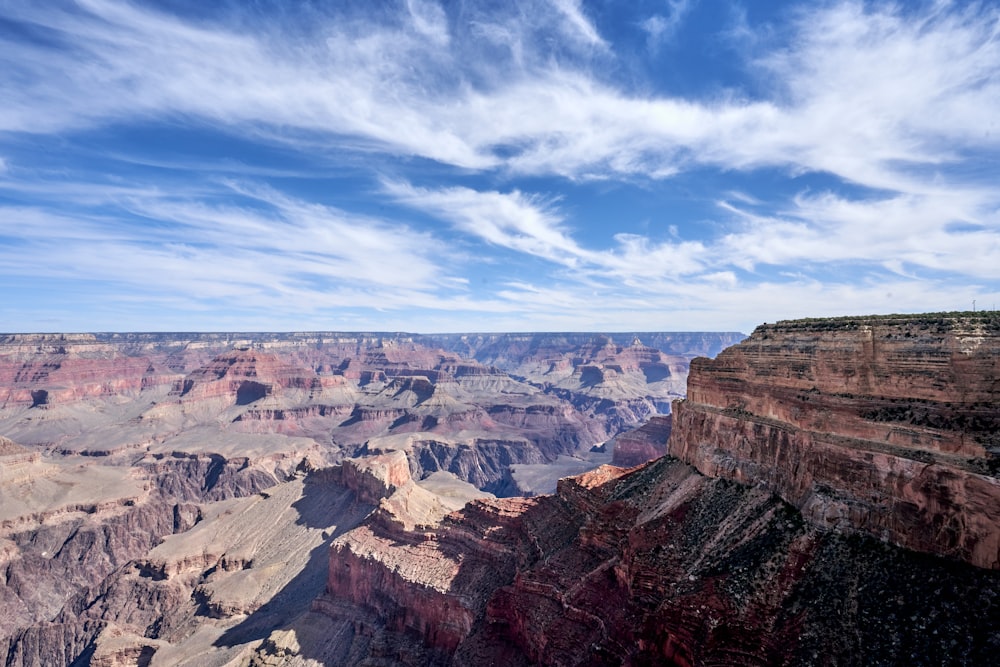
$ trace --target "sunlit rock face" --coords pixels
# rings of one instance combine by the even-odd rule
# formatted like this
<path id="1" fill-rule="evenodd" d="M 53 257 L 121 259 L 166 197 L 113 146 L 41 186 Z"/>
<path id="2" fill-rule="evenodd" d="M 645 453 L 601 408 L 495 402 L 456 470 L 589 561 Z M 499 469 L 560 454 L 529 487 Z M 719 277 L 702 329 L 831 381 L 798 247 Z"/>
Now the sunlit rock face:
<path id="1" fill-rule="evenodd" d="M 698 356 L 713 356 L 726 347 L 746 337 L 738 333 L 693 333 L 652 333 L 590 334 L 556 333 L 434 336 L 428 338 L 447 349 L 458 351 L 485 364 L 502 369 L 572 403 L 578 410 L 607 424 L 611 433 L 622 432 L 644 422 L 652 415 L 669 412 L 672 400 L 684 395 L 688 360 Z"/>
<path id="2" fill-rule="evenodd" d="M 761 328 L 746 342 L 692 366 L 690 398 L 675 405 L 672 428 L 664 416 L 616 439 L 622 464 L 657 443 L 691 464 L 668 455 L 630 470 L 608 466 L 559 482 L 557 494 L 528 499 L 481 499 L 435 522 L 403 521 L 401 499 L 377 513 L 333 545 L 324 608 L 332 618 L 365 617 L 368 628 L 392 629 L 394 639 L 382 639 L 399 663 L 477 664 L 546 665 L 661 664 L 676 665 L 983 664 L 1000 649 L 996 610 L 1000 595 L 994 532 L 998 491 L 994 475 L 996 352 L 992 321 L 927 317 L 850 321 L 792 322 Z M 872 337 L 884 343 L 872 354 Z"/>
<path id="3" fill-rule="evenodd" d="M 784 323 L 763 328 L 716 359 L 693 361 L 689 399 L 623 433 L 624 414 L 676 379 L 691 358 L 648 349 L 649 342 L 588 336 L 583 344 L 512 336 L 503 354 L 497 337 L 445 337 L 431 348 L 407 336 L 286 334 L 259 340 L 213 335 L 179 341 L 163 334 L 110 345 L 103 340 L 60 341 L 18 338 L 0 352 L 17 397 L 0 409 L 2 615 L 0 657 L 8 665 L 134 664 L 163 665 L 644 665 L 990 664 L 999 651 L 1000 574 L 988 516 L 996 517 L 995 354 L 992 320 L 928 317 Z M 144 357 L 139 382 L 82 393 L 71 390 L 73 358 L 111 359 Z M 497 359 L 523 354 L 520 374 L 477 359 L 487 349 Z M 523 485 L 541 496 L 495 497 Z"/>
<path id="4" fill-rule="evenodd" d="M 687 400 L 676 403 L 670 453 L 696 466 L 704 474 L 768 486 L 802 511 L 805 518 L 819 526 L 861 531 L 912 549 L 957 558 L 984 568 L 1000 568 L 1000 482 L 996 477 L 1000 455 L 1000 319 L 988 313 L 793 321 L 761 326 L 747 340 L 713 358 L 692 361 Z"/>
<path id="5" fill-rule="evenodd" d="M 532 498 L 479 499 L 448 515 L 402 489 L 391 492 L 363 523 L 332 543 L 326 592 L 313 607 L 338 627 L 350 624 L 357 636 L 374 637 L 378 657 L 403 665 L 647 665 L 986 664 L 1000 647 L 995 609 L 1000 597 L 1000 575 L 959 561 L 920 554 L 865 536 L 850 536 L 812 526 L 797 510 L 764 487 L 707 477 L 677 459 L 666 457 L 628 471 L 610 465 L 560 482 L 557 494 Z"/>
<path id="6" fill-rule="evenodd" d="M 221 454 L 218 437 L 191 434 L 198 429 L 221 432 L 233 443 L 243 433 L 273 442 L 305 437 L 326 451 L 348 456 L 366 448 L 413 448 L 402 441 L 420 442 L 424 470 L 432 473 L 434 461 L 456 466 L 456 475 L 477 474 L 476 485 L 504 486 L 505 465 L 545 463 L 577 453 L 642 423 L 652 414 L 669 411 L 670 402 L 683 394 L 688 362 L 698 350 L 717 351 L 739 334 L 647 334 L 670 348 L 653 348 L 631 335 L 627 342 L 593 334 L 419 336 L 404 334 L 23 334 L 0 336 L 0 432 L 25 445 L 56 446 L 66 452 L 107 455 L 174 442 L 174 450 L 196 452 L 204 441 Z M 491 451 L 479 456 L 481 442 Z"/>
<path id="7" fill-rule="evenodd" d="M 598 445 L 640 422 L 650 410 L 676 396 L 694 349 L 720 348 L 730 334 L 680 334 L 675 348 L 653 350 L 629 340 L 609 346 L 591 334 L 574 335 L 549 350 L 570 366 L 532 380 L 458 351 L 461 335 L 432 338 L 402 334 L 330 333 L 284 334 L 0 334 L 0 656 L 5 665 L 134 664 L 169 665 L 237 664 L 270 651 L 310 664 L 352 664 L 381 650 L 372 635 L 356 632 L 355 619 L 342 623 L 309 610 L 328 582 L 331 545 L 368 518 L 395 531 L 432 526 L 471 499 L 518 492 L 510 470 L 523 465 L 547 483 L 610 459 Z M 410 647 L 419 656 L 443 655 L 456 647 L 455 631 L 440 630 L 428 646 L 392 639 L 393 628 L 431 628 L 413 611 L 393 626 L 381 620 L 382 609 L 364 608 L 384 641 Z M 500 335 L 487 337 L 494 353 L 516 364 L 522 339 Z M 443 615 L 464 628 L 474 620 L 459 604 Z M 573 400 L 576 384 L 596 393 L 583 408 Z M 324 609 L 350 603 L 325 599 Z M 596 375 L 575 368 L 606 368 Z"/>

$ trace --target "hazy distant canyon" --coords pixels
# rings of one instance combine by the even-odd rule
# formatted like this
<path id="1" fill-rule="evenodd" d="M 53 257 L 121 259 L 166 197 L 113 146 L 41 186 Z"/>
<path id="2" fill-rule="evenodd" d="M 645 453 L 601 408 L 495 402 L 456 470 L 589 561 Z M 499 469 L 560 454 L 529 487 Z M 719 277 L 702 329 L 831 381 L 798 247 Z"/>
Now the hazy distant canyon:
<path id="1" fill-rule="evenodd" d="M 1000 650 L 1000 319 L 967 314 L 783 322 L 759 327 L 750 338 L 734 333 L 542 334 L 13 334 L 0 337 L 0 655 L 3 665 L 552 665 L 984 664 Z"/>

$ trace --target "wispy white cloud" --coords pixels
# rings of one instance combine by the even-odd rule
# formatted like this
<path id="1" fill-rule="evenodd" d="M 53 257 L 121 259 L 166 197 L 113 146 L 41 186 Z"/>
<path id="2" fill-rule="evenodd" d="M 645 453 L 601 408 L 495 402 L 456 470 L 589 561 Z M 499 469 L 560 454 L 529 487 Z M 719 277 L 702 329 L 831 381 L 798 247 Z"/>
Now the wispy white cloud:
<path id="1" fill-rule="evenodd" d="M 141 117 L 193 114 L 232 127 L 244 126 L 272 137 L 279 128 L 318 133 L 311 140 L 418 155 L 462 167 L 481 169 L 506 167 L 516 172 L 581 175 L 669 173 L 676 169 L 679 155 L 729 126 L 731 134 L 760 114 L 753 106 L 731 114 L 677 100 L 632 98 L 598 82 L 585 71 L 540 61 L 523 64 L 513 56 L 483 72 L 473 71 L 467 63 L 481 61 L 459 48 L 441 48 L 441 39 L 426 39 L 428 29 L 441 38 L 447 28 L 425 6 L 407 26 L 329 26 L 324 41 L 293 46 L 276 43 L 267 36 L 190 26 L 171 16 L 116 3 L 93 0 L 86 4 L 93 14 L 74 17 L 57 11 L 33 12 L 21 7 L 20 17 L 57 32 L 74 48 L 54 51 L 21 42 L 7 43 L 1 56 L 9 74 L 4 84 L 8 102 L 0 112 L 0 129 L 45 132 Z M 490 25 L 494 34 L 505 32 L 521 54 L 530 38 L 527 25 L 509 22 Z M 566 0 L 558 5 L 577 28 L 590 25 L 580 14 L 578 3 Z"/>
<path id="2" fill-rule="evenodd" d="M 695 169 L 750 172 L 763 168 L 788 175 L 819 174 L 840 185 L 779 198 L 746 185 L 721 203 L 716 229 L 676 235 L 667 242 L 632 233 L 614 235 L 601 247 L 585 244 L 555 195 L 440 185 L 420 188 L 404 180 L 384 182 L 384 194 L 477 240 L 552 263 L 544 287 L 526 280 L 471 297 L 463 273 L 438 259 L 438 233 L 315 204 L 257 184 L 229 182 L 222 197 L 215 184 L 170 195 L 149 186 L 17 181 L 0 157 L 1 186 L 36 195 L 39 205 L 3 208 L 0 232 L 40 254 L 0 253 L 0 267 L 10 274 L 28 276 L 32 257 L 51 252 L 50 275 L 84 276 L 138 286 L 144 267 L 158 266 L 157 290 L 173 286 L 190 297 L 253 298 L 265 306 L 421 305 L 445 311 L 516 313 L 516 308 L 553 309 L 552 322 L 566 322 L 576 307 L 592 318 L 603 307 L 618 317 L 643 303 L 694 314 L 711 307 L 749 314 L 763 302 L 789 309 L 821 300 L 832 310 L 920 302 L 945 305 L 957 279 L 986 285 L 1000 277 L 1000 195 L 975 156 L 1000 149 L 1000 11 L 992 4 L 939 2 L 905 10 L 891 4 L 842 1 L 803 8 L 786 30 L 753 41 L 754 59 L 744 64 L 758 82 L 754 88 L 694 98 L 613 81 L 606 71 L 615 54 L 580 0 L 529 0 L 489 15 L 467 5 L 460 20 L 432 0 L 400 2 L 398 16 L 343 20 L 317 12 L 314 24 L 292 37 L 283 25 L 199 23 L 133 3 L 93 0 L 55 7 L 15 1 L 4 4 L 7 19 L 26 23 L 49 38 L 35 41 L 0 35 L 0 136 L 54 134 L 151 120 L 190 119 L 228 133 L 325 155 L 353 153 L 425 158 L 448 168 L 488 174 L 509 183 L 523 176 L 655 182 Z M 690 3 L 674 0 L 644 25 L 652 40 L 664 40 L 682 24 Z M 83 212 L 53 203 L 59 191 Z M 844 273 L 820 283 L 817 274 Z"/>
<path id="3" fill-rule="evenodd" d="M 0 206 L 0 235 L 19 251 L 0 253 L 0 274 L 11 276 L 95 281 L 107 285 L 128 286 L 131 293 L 154 297 L 185 298 L 193 304 L 219 299 L 244 300 L 279 313 L 310 312 L 333 307 L 369 307 L 374 303 L 389 309 L 423 304 L 434 308 L 465 308 L 466 290 L 462 277 L 452 274 L 438 262 L 439 243 L 431 235 L 397 224 L 291 198 L 265 186 L 231 183 L 207 199 L 201 191 L 193 199 L 185 192 L 164 193 L 148 190 L 81 184 L 65 186 L 50 182 L 48 195 L 59 203 L 48 206 Z M 63 214 L 57 209 L 73 206 Z"/>
<path id="4" fill-rule="evenodd" d="M 775 215 L 760 215 L 723 201 L 721 207 L 734 214 L 740 222 L 739 231 L 727 235 L 714 250 L 714 255 L 728 258 L 732 264 L 750 270 L 759 264 L 806 266 L 852 263 L 886 267 L 898 274 L 905 265 L 917 270 L 947 271 L 983 280 L 1000 278 L 1000 214 L 996 209 L 996 195 L 986 190 L 966 190 L 956 189 L 915 195 L 904 194 L 867 200 L 851 200 L 831 193 L 805 194 L 796 197 L 789 207 Z"/>
<path id="5" fill-rule="evenodd" d="M 470 330 L 743 328 L 802 312 L 803 303 L 828 314 L 962 308 L 972 298 L 1000 300 L 996 289 L 957 290 L 955 282 L 936 276 L 915 277 L 878 264 L 886 257 L 873 250 L 868 265 L 858 265 L 848 248 L 852 238 L 828 235 L 797 218 L 758 220 L 735 206 L 733 212 L 752 217 L 742 232 L 707 246 L 698 242 L 658 244 L 638 235 L 618 235 L 612 248 L 593 250 L 580 246 L 557 203 L 518 192 L 437 191 L 397 182 L 386 185 L 386 194 L 426 212 L 444 216 L 464 234 L 551 261 L 555 270 L 506 281 L 487 291 L 471 291 L 453 242 L 442 254 L 442 236 L 306 202 L 256 184 L 228 183 L 225 190 L 240 197 L 242 204 L 178 192 L 108 188 L 101 206 L 102 186 L 93 183 L 85 200 L 74 200 L 87 187 L 50 185 L 51 198 L 84 206 L 64 215 L 44 207 L 0 208 L 0 236 L 19 251 L 0 253 L 0 274 L 32 281 L 57 280 L 111 285 L 110 291 L 91 289 L 90 296 L 124 308 L 127 298 L 172 312 L 183 310 L 192 327 L 216 329 L 228 322 L 218 309 L 251 305 L 251 320 L 242 319 L 244 328 L 330 328 L 330 323 L 364 329 Z M 804 274 L 750 280 L 736 264 L 745 259 L 751 264 L 802 265 Z M 802 200 L 800 213 L 819 220 L 852 214 L 837 211 L 843 203 L 828 196 Z M 834 281 L 810 277 L 809 254 L 816 253 L 820 262 L 852 262 L 851 274 Z M 969 252 L 970 263 L 991 271 L 983 258 L 997 249 L 995 244 L 978 255 L 972 246 L 945 252 Z M 345 320 L 337 315 L 347 309 L 363 309 L 370 314 Z M 921 206 L 915 201 L 895 212 L 900 221 Z M 142 327 L 170 327 L 151 314 Z M 927 253 L 939 239 L 931 239 L 922 248 Z M 866 237 L 854 244 L 881 243 Z M 905 261 L 919 260 L 918 248 Z M 415 308 L 424 314 L 401 316 Z"/>
<path id="6" fill-rule="evenodd" d="M 538 323 L 541 330 L 643 330 L 704 328 L 708 330 L 732 330 L 738 328 L 747 332 L 759 323 L 787 319 L 793 314 L 851 315 L 894 312 L 920 312 L 969 308 L 973 298 L 979 297 L 979 303 L 1000 302 L 1000 292 L 975 286 L 960 290 L 947 281 L 913 280 L 898 276 L 889 277 L 860 275 L 850 282 L 822 281 L 806 277 L 793 277 L 755 282 L 733 282 L 726 274 L 709 274 L 699 279 L 667 283 L 647 282 L 642 290 L 557 284 L 511 283 L 503 292 L 504 299 L 521 304 L 521 317 Z"/>
<path id="7" fill-rule="evenodd" d="M 587 254 L 567 233 L 562 215 L 555 210 L 553 203 L 536 196 L 526 195 L 516 190 L 509 193 L 481 192 L 465 187 L 454 187 L 438 189 L 420 188 L 404 182 L 385 181 L 385 193 L 400 202 L 434 215 L 451 223 L 462 232 L 478 237 L 491 244 L 536 256 L 571 267 Z"/>
<path id="8" fill-rule="evenodd" d="M 607 44 L 598 32 L 595 26 L 586 16 L 581 6 L 581 0 L 551 0 L 554 7 L 565 17 L 568 34 L 581 40 L 588 45 L 594 47 L 607 48 Z"/>
<path id="9" fill-rule="evenodd" d="M 755 137 L 762 145 L 748 144 L 749 152 L 758 152 L 772 141 L 771 150 L 786 150 L 790 162 L 812 170 L 822 170 L 873 187 L 910 190 L 922 185 L 907 169 L 919 165 L 943 169 L 962 161 L 964 152 L 987 145 L 1000 146 L 1000 136 L 990 130 L 999 123 L 992 111 L 1000 107 L 1000 9 L 973 4 L 962 10 L 949 3 L 935 3 L 930 12 L 904 15 L 891 6 L 869 9 L 860 3 L 844 2 L 821 12 L 805 14 L 798 21 L 798 30 L 789 48 L 768 53 L 758 62 L 778 85 L 777 99 L 782 108 L 780 123 Z"/>
<path id="10" fill-rule="evenodd" d="M 693 275 L 704 270 L 708 250 L 702 243 L 691 241 L 654 242 L 641 235 L 622 233 L 613 235 L 615 245 L 605 248 L 586 248 L 573 238 L 573 232 L 556 202 L 517 191 L 506 193 L 491 191 L 482 192 L 463 187 L 437 189 L 416 187 L 404 182 L 385 182 L 386 194 L 398 201 L 450 222 L 463 232 L 480 238 L 490 243 L 545 259 L 568 269 L 562 276 L 585 285 L 604 284 L 611 280 L 634 287 L 649 279 L 662 279 Z"/>
<path id="11" fill-rule="evenodd" d="M 665 4 L 666 14 L 653 14 L 639 23 L 640 27 L 647 35 L 647 44 L 649 49 L 655 53 L 663 43 L 670 41 L 675 35 L 693 4 L 695 0 L 668 0 Z"/>
<path id="12" fill-rule="evenodd" d="M 787 283 L 790 290 L 769 298 L 776 314 L 779 305 L 801 310 L 804 303 L 816 307 L 818 294 L 833 295 L 823 303 L 824 312 L 850 312 L 850 298 L 873 297 L 864 304 L 891 303 L 898 309 L 904 295 L 916 295 L 923 286 L 941 305 L 952 302 L 954 280 L 963 276 L 986 283 L 1000 277 L 1000 217 L 996 211 L 983 217 L 987 192 L 945 191 L 920 196 L 906 195 L 870 200 L 851 200 L 830 193 L 802 194 L 777 213 L 759 214 L 749 209 L 762 203 L 738 193 L 733 202 L 719 202 L 732 231 L 708 241 L 674 239 L 655 242 L 642 234 L 614 234 L 614 246 L 590 249 L 577 242 L 572 227 L 557 202 L 519 192 L 481 192 L 462 187 L 440 189 L 422 188 L 398 181 L 385 183 L 385 193 L 395 200 L 452 223 L 458 230 L 496 245 L 545 259 L 554 264 L 545 287 L 520 281 L 499 292 L 497 296 L 528 306 L 571 308 L 587 302 L 590 314 L 599 308 L 596 294 L 610 295 L 604 307 L 620 308 L 626 298 L 669 303 L 674 307 L 725 302 L 730 314 L 752 310 L 752 302 L 742 303 L 737 296 L 758 297 Z M 796 267 L 782 282 L 770 276 L 779 267 Z"/>
<path id="13" fill-rule="evenodd" d="M 417 32 L 428 37 L 433 43 L 440 47 L 447 45 L 450 38 L 446 14 L 441 6 L 431 0 L 406 0 L 406 5 L 412 19 L 413 25 Z"/>
<path id="14" fill-rule="evenodd" d="M 7 74 L 0 77 L 6 101 L 0 113 L 0 128 L 43 133 L 129 118 L 191 113 L 213 122 L 273 133 L 295 131 L 320 133 L 311 140 L 422 156 L 461 167 L 582 177 L 667 176 L 700 163 L 740 170 L 766 166 L 825 171 L 872 187 L 911 188 L 914 178 L 904 167 L 946 165 L 960 159 L 963 149 L 1000 142 L 994 110 L 1000 102 L 1000 46 L 995 38 L 997 9 L 986 7 L 905 15 L 895 9 L 844 2 L 800 15 L 790 44 L 762 55 L 754 65 L 776 82 L 772 98 L 752 101 L 737 96 L 706 102 L 661 95 L 639 95 L 607 85 L 584 62 L 525 61 L 531 39 L 529 19 L 468 22 L 474 32 L 511 45 L 502 58 L 484 59 L 474 34 L 452 40 L 441 7 L 426 1 L 407 3 L 409 21 L 392 24 L 331 23 L 316 31 L 323 39 L 304 42 L 279 41 L 269 34 L 191 25 L 172 16 L 106 0 L 87 0 L 85 16 L 14 3 L 11 16 L 52 29 L 72 48 L 59 50 L 8 39 L 0 56 Z M 602 42 L 577 0 L 551 0 L 567 22 L 592 43 Z"/>
<path id="15" fill-rule="evenodd" d="M 28 132 L 52 132 L 126 120 L 192 114 L 212 122 L 268 134 L 268 138 L 295 140 L 298 132 L 321 133 L 316 139 L 331 145 L 346 142 L 357 147 L 368 146 L 424 156 L 461 166 L 488 167 L 494 160 L 477 154 L 432 116 L 435 90 L 428 84 L 454 63 L 440 47 L 446 29 L 428 3 L 412 3 L 414 19 L 402 27 L 361 28 L 331 25 L 322 40 L 305 43 L 234 31 L 221 26 L 200 27 L 186 24 L 175 17 L 121 3 L 88 0 L 89 15 L 71 15 L 58 10 L 34 11 L 22 6 L 14 16 L 56 33 L 72 48 L 53 50 L 23 41 L 7 42 L 0 56 L 9 74 L 1 81 L 9 102 L 0 111 L 0 129 Z"/>

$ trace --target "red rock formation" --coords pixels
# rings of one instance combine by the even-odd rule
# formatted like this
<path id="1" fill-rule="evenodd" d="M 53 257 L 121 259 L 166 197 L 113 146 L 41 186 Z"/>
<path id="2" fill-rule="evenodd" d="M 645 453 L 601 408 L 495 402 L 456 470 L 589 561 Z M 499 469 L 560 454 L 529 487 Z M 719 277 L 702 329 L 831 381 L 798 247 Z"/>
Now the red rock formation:
<path id="1" fill-rule="evenodd" d="M 184 346 L 176 343 L 161 347 L 153 343 L 138 345 L 102 340 L 92 334 L 19 334 L 0 336 L 0 407 L 35 406 L 40 407 L 70 403 L 86 399 L 134 396 L 142 390 L 171 385 L 179 380 L 185 370 L 205 361 L 205 353 L 191 350 L 185 354 L 187 365 L 171 354 Z"/>
<path id="2" fill-rule="evenodd" d="M 317 375 L 314 371 L 294 365 L 277 355 L 248 349 L 239 349 L 218 356 L 209 364 L 189 374 L 177 388 L 181 397 L 187 400 L 196 400 L 224 396 L 233 398 L 238 405 L 245 405 L 286 389 L 297 389 L 318 394 L 322 389 L 344 385 L 343 378 Z"/>
<path id="3" fill-rule="evenodd" d="M 982 567 L 997 550 L 986 518 L 995 515 L 995 478 L 989 475 L 996 446 L 995 350 L 989 322 L 978 328 L 924 318 L 871 346 L 860 323 L 785 323 L 722 355 L 717 363 L 697 361 L 692 399 L 678 406 L 670 445 L 714 478 L 668 456 L 630 470 L 607 466 L 560 482 L 556 495 L 525 499 L 477 500 L 450 514 L 468 495 L 445 502 L 413 478 L 433 469 L 453 469 L 483 487 L 519 456 L 537 460 L 578 446 L 595 427 L 609 434 L 612 414 L 575 410 L 551 387 L 532 386 L 401 338 L 276 335 L 231 353 L 234 336 L 198 340 L 196 365 L 167 338 L 127 338 L 115 343 L 193 381 L 187 393 L 145 408 L 113 410 L 153 444 L 137 465 L 131 456 L 114 459 L 151 484 L 114 506 L 96 501 L 40 528 L 9 529 L 0 542 L 3 578 L 0 661 L 11 666 L 168 659 L 168 652 L 218 622 L 218 635 L 201 646 L 220 662 L 264 664 L 648 665 L 989 664 L 1000 651 L 1000 573 Z M 587 354 L 559 368 L 573 397 L 589 372 L 594 401 L 620 381 L 657 384 L 663 371 L 643 347 L 599 340 Z M 26 442 L 51 442 L 62 436 L 46 418 L 61 411 L 58 403 L 48 410 L 13 405 L 0 422 L 30 435 L 41 425 L 49 430 Z M 358 450 L 372 455 L 277 486 L 278 478 L 311 470 L 299 447 L 321 462 L 342 454 L 334 437 L 359 435 Z M 217 536 L 211 526 L 256 529 L 281 506 L 298 530 L 271 531 L 266 544 Z M 284 451 L 272 431 L 257 440 L 241 429 L 308 423 L 316 439 Z M 624 440 L 621 456 L 651 447 L 664 437 L 665 419 Z M 40 466 L 39 452 L 0 441 L 0 461 Z M 303 575 L 283 578 L 282 550 L 294 542 Z M 298 615 L 320 589 L 327 552 L 326 592 L 305 620 Z M 892 545 L 910 539 L 923 548 L 936 528 L 931 556 Z M 214 500 L 244 498 L 194 525 Z M 198 450 L 216 434 L 235 455 Z M 200 430 L 170 450 L 170 439 L 190 424 Z M 255 581 L 269 596 L 242 595 L 239 587 Z M 629 401 L 607 398 L 624 423 Z M 25 347 L 42 345 L 27 339 L 14 341 L 21 369 Z M 71 343 L 89 349 L 113 343 L 95 339 Z M 482 401 L 488 386 L 503 400 Z M 45 364 L 64 351 L 44 349 Z M 171 531 L 183 534 L 151 548 Z M 816 525 L 851 527 L 850 534 Z"/>
<path id="4" fill-rule="evenodd" d="M 759 329 L 751 339 L 711 360 L 698 360 L 692 365 L 691 398 L 676 405 L 670 448 L 706 474 L 666 456 L 631 472 L 609 466 L 560 482 L 557 495 L 521 501 L 481 501 L 447 517 L 439 527 L 408 528 L 379 514 L 340 541 L 332 553 L 328 593 L 345 598 L 399 632 L 413 632 L 452 664 L 568 665 L 603 664 L 758 665 L 942 663 L 979 664 L 1000 649 L 995 601 L 1000 595 L 997 561 L 998 483 L 990 473 L 995 449 L 998 349 L 992 321 L 923 317 L 860 322 L 831 321 L 782 324 Z M 665 439 L 666 419 L 625 437 L 621 457 Z"/>
<path id="5" fill-rule="evenodd" d="M 444 656 L 452 654 L 469 634 L 493 590 L 513 578 L 518 562 L 520 544 L 530 551 L 531 537 L 524 530 L 524 514 L 538 503 L 536 499 L 506 499 L 488 502 L 477 501 L 465 508 L 460 522 L 446 521 L 439 534 L 433 533 L 434 520 L 427 526 L 407 529 L 405 523 L 413 523 L 409 508 L 390 496 L 367 522 L 336 541 L 331 550 L 327 596 L 332 599 L 346 600 L 376 617 L 391 631 L 415 633 L 424 643 Z"/>
<path id="6" fill-rule="evenodd" d="M 21 362 L 13 362 L 0 359 L 0 407 L 33 406 L 44 407 L 54 404 L 72 403 L 83 399 L 133 395 L 144 389 L 156 386 L 170 385 L 178 379 L 178 375 L 162 367 L 156 368 L 148 358 L 123 357 L 103 359 L 68 358 L 65 354 L 43 355 L 41 359 Z"/>
<path id="7" fill-rule="evenodd" d="M 636 466 L 664 455 L 667 450 L 667 445 L 671 431 L 672 419 L 670 415 L 652 416 L 649 421 L 641 427 L 617 436 L 613 441 L 613 465 L 626 468 Z"/>
<path id="8" fill-rule="evenodd" d="M 424 432 L 469 443 L 484 439 L 530 444 L 544 462 L 585 449 L 640 422 L 656 410 L 666 410 L 686 372 L 686 361 L 637 344 L 610 343 L 610 339 L 574 335 L 533 352 L 538 359 L 551 353 L 570 362 L 563 374 L 567 387 L 543 386 L 515 379 L 502 370 L 432 347 L 420 341 L 450 343 L 459 337 L 423 337 L 398 334 L 122 334 L 44 335 L 0 335 L 0 406 L 58 411 L 53 423 L 68 416 L 57 408 L 83 401 L 112 401 L 117 406 L 113 412 L 98 408 L 94 416 L 78 411 L 62 426 L 42 430 L 26 416 L 9 432 L 24 443 L 60 447 L 61 451 L 110 456 L 150 446 L 199 423 L 234 432 L 305 437 L 324 443 L 333 442 L 350 454 L 361 450 L 369 439 L 384 435 Z M 518 336 L 490 336 L 493 351 L 512 359 L 520 344 Z M 129 430 L 115 429 L 116 413 L 127 414 Z M 597 371 L 596 381 L 577 388 L 592 367 Z M 508 457 L 517 463 L 535 460 L 533 455 Z M 89 435 L 100 428 L 109 430 L 109 437 Z"/>
<path id="9" fill-rule="evenodd" d="M 460 350 L 484 363 L 498 367 L 569 403 L 586 416 L 602 422 L 609 436 L 617 435 L 644 422 L 653 414 L 669 412 L 672 400 L 683 395 L 691 347 L 713 354 L 727 342 L 743 338 L 738 334 L 684 335 L 641 334 L 653 340 L 663 342 L 666 347 L 658 349 L 644 345 L 638 334 L 495 334 L 491 335 L 435 336 L 427 337 L 443 347 Z"/>
<path id="10" fill-rule="evenodd" d="M 996 434 L 1000 428 L 1000 328 L 995 318 L 968 316 L 924 316 L 785 322 L 759 327 L 749 339 L 712 359 L 692 361 L 688 399 L 675 404 L 671 454 L 689 462 L 708 475 L 765 484 L 800 509 L 808 519 L 821 526 L 862 531 L 912 549 L 956 557 L 982 567 L 1000 569 L 1000 481 L 994 476 L 997 460 Z"/>
<path id="11" fill-rule="evenodd" d="M 805 524 L 798 512 L 765 489 L 702 476 L 690 466 L 666 457 L 632 471 L 608 466 L 560 482 L 557 496 L 477 501 L 435 525 L 406 527 L 391 517 L 403 507 L 381 512 L 333 543 L 326 599 L 315 608 L 338 619 L 363 618 L 361 633 L 374 633 L 377 625 L 395 632 L 395 664 L 427 664 L 427 656 L 401 647 L 409 640 L 432 648 L 439 664 L 572 665 L 769 665 L 941 663 L 978 664 L 1000 648 L 991 601 L 1000 599 L 1000 578 L 987 571 L 960 563 L 923 556 L 867 538 L 849 538 Z"/>
<path id="12" fill-rule="evenodd" d="M 689 359 L 698 356 L 713 356 L 726 347 L 746 338 L 744 334 L 729 332 L 674 332 L 670 333 L 643 332 L 639 333 L 590 334 L 586 333 L 531 333 L 426 335 L 415 338 L 427 345 L 459 353 L 462 357 L 473 358 L 484 364 L 512 372 L 528 363 L 551 359 L 572 368 L 572 357 L 587 357 L 583 350 L 599 350 L 612 345 L 619 348 L 628 348 L 638 340 L 660 351 L 668 357 Z"/>

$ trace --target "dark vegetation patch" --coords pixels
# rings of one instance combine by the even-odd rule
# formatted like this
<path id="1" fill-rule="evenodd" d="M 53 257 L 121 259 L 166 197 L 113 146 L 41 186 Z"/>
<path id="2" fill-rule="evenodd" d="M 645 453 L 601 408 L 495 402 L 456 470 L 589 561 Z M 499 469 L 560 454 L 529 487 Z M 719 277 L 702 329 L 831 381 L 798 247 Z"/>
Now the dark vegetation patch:
<path id="1" fill-rule="evenodd" d="M 829 533 L 821 542 L 810 566 L 787 602 L 786 615 L 801 618 L 803 630 L 790 662 L 794 664 L 921 665 L 988 665 L 1000 652 L 1000 574 L 952 561 L 891 546 L 867 536 Z"/>
<path id="2" fill-rule="evenodd" d="M 773 324 L 765 324 L 757 329 L 773 332 L 790 331 L 829 331 L 836 330 L 849 331 L 859 329 L 863 326 L 890 325 L 909 325 L 921 331 L 943 333 L 953 330 L 956 325 L 982 325 L 989 332 L 1000 332 L 1000 311 L 951 311 L 919 314 L 898 314 L 830 317 L 826 318 L 805 318 L 793 320 L 783 320 Z"/>

